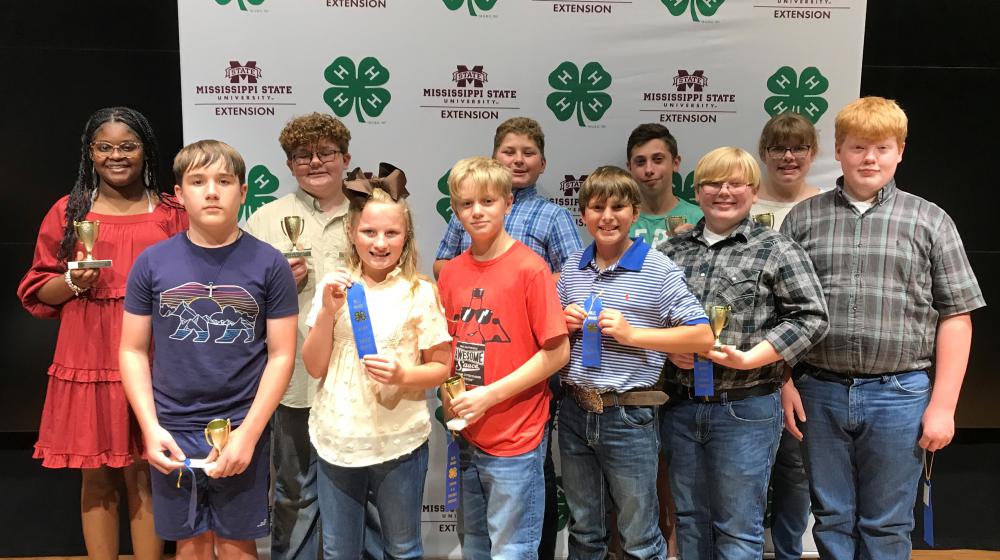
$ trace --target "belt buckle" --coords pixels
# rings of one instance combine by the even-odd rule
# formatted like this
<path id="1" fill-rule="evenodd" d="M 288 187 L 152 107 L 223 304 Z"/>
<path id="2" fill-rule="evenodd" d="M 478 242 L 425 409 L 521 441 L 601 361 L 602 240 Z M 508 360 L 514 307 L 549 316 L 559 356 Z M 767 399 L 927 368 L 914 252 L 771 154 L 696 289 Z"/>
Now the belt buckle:
<path id="1" fill-rule="evenodd" d="M 604 410 L 604 404 L 601 395 L 597 390 L 588 388 L 571 385 L 572 389 L 572 393 L 578 405 L 586 411 L 598 414 L 602 414 Z"/>

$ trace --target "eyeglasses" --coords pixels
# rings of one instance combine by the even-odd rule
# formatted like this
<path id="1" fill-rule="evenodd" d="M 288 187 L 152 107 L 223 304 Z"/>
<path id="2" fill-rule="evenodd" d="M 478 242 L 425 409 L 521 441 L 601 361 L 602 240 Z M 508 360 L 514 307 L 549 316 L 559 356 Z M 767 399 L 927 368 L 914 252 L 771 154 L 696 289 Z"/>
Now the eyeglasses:
<path id="1" fill-rule="evenodd" d="M 775 145 L 766 147 L 766 154 L 772 159 L 780 159 L 784 158 L 786 152 L 790 152 L 794 158 L 800 159 L 805 157 L 810 153 L 812 146 L 807 144 L 801 144 L 803 145 L 791 146 L 787 146 Z"/>
<path id="2" fill-rule="evenodd" d="M 704 182 L 699 185 L 704 192 L 710 194 L 715 194 L 720 193 L 723 187 L 728 187 L 731 194 L 742 194 L 750 184 L 745 182 L 726 182 Z"/>
<path id="3" fill-rule="evenodd" d="M 463 323 L 468 323 L 474 321 L 482 325 L 488 324 L 492 318 L 492 311 L 489 309 L 475 309 L 467 306 L 462 308 L 460 318 Z"/>
<path id="4" fill-rule="evenodd" d="M 105 157 L 110 157 L 117 149 L 126 159 L 133 156 L 142 148 L 142 143 L 126 141 L 119 144 L 113 144 L 106 142 L 94 142 L 90 144 L 91 150 L 95 153 Z"/>
<path id="5" fill-rule="evenodd" d="M 342 154 L 342 151 L 335 149 L 324 149 L 324 150 L 305 152 L 297 152 L 292 155 L 292 161 L 298 165 L 309 165 L 314 157 L 318 158 L 321 163 L 328 163 L 334 161 L 338 155 Z"/>

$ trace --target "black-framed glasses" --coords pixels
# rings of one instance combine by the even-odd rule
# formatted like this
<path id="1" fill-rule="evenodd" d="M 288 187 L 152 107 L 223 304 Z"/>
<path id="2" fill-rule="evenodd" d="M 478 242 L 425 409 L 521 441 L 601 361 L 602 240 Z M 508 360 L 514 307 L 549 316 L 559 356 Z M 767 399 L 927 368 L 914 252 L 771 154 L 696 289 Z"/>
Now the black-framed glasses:
<path id="1" fill-rule="evenodd" d="M 786 152 L 790 152 L 794 158 L 800 159 L 805 157 L 810 153 L 812 146 L 807 144 L 800 144 L 802 145 L 790 146 L 775 145 L 766 147 L 766 152 L 769 158 L 774 159 L 780 159 L 784 158 Z"/>
<path id="2" fill-rule="evenodd" d="M 92 142 L 90 146 L 93 152 L 105 157 L 110 157 L 116 150 L 125 157 L 129 158 L 137 154 L 143 145 L 140 142 L 126 141 L 118 144 L 112 144 L 108 142 Z"/>
<path id="3" fill-rule="evenodd" d="M 708 194 L 715 194 L 720 193 L 723 187 L 728 187 L 731 194 L 740 194 L 744 192 L 750 184 L 745 182 L 720 182 L 714 181 L 712 182 L 704 182 L 699 185 L 702 190 Z"/>
<path id="4" fill-rule="evenodd" d="M 328 163 L 334 161 L 339 154 L 340 156 L 343 152 L 337 149 L 330 148 L 320 150 L 296 152 L 292 154 L 291 158 L 294 163 L 298 165 L 307 165 L 311 163 L 313 158 L 318 158 L 321 163 Z"/>
<path id="5" fill-rule="evenodd" d="M 479 324 L 484 325 L 489 323 L 492 318 L 492 311 L 489 309 L 476 309 L 466 306 L 461 309 L 460 318 L 462 322 L 467 323 L 474 320 Z"/>

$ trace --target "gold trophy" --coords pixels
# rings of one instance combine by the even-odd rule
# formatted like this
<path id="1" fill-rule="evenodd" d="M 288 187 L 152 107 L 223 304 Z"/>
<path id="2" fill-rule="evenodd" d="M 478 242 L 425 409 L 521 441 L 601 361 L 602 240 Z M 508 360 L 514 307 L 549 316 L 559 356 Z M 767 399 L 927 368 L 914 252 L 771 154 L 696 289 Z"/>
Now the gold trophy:
<path id="1" fill-rule="evenodd" d="M 210 421 L 204 431 L 205 438 L 209 445 L 221 453 L 223 448 L 226 446 L 231 430 L 231 423 L 229 419 L 221 419 L 217 418 Z M 206 462 L 206 458 L 200 459 L 188 459 L 187 466 L 191 468 L 211 469 L 215 466 L 214 462 Z"/>
<path id="2" fill-rule="evenodd" d="M 722 344 L 720 340 L 721 333 L 728 323 L 730 317 L 731 307 L 723 305 L 712 305 L 708 311 L 708 315 L 710 327 L 716 339 L 712 349 L 718 351 L 722 351 Z"/>
<path id="3" fill-rule="evenodd" d="M 676 229 L 680 226 L 688 223 L 686 217 L 682 216 L 668 216 L 666 219 L 666 223 L 668 232 L 668 236 L 672 237 L 676 235 Z"/>
<path id="4" fill-rule="evenodd" d="M 446 380 L 444 384 L 446 390 L 452 399 L 463 393 L 466 389 L 464 379 L 461 375 L 453 375 Z M 462 431 L 467 425 L 467 421 L 463 418 L 455 418 L 449 419 L 446 423 L 447 428 L 454 432 Z"/>
<path id="5" fill-rule="evenodd" d="M 298 241 L 304 230 L 305 223 L 302 217 L 297 215 L 292 215 L 283 217 L 281 224 L 281 228 L 286 237 L 291 241 L 292 250 L 281 252 L 287 258 L 294 258 L 311 256 L 311 249 L 300 250 L 297 245 Z"/>
<path id="6" fill-rule="evenodd" d="M 774 229 L 774 214 L 769 212 L 768 213 L 764 213 L 753 215 L 753 220 L 757 223 L 769 229 Z"/>
<path id="7" fill-rule="evenodd" d="M 108 259 L 104 260 L 95 260 L 92 253 L 99 234 L 100 221 L 85 221 L 74 221 L 74 225 L 76 237 L 83 245 L 86 251 L 85 259 L 81 261 L 71 261 L 67 263 L 70 270 L 79 269 L 87 269 L 104 268 L 112 266 L 112 260 Z"/>

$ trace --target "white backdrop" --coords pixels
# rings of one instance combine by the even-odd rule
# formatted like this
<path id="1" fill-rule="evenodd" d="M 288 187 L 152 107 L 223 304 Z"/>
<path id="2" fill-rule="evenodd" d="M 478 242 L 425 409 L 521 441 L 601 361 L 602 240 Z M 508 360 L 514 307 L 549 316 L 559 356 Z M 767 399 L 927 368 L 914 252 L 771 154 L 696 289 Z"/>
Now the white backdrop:
<path id="1" fill-rule="evenodd" d="M 837 110 L 859 94 L 866 2 L 857 0 L 178 0 L 184 142 L 216 137 L 238 148 L 248 161 L 250 193 L 241 217 L 295 188 L 276 137 L 292 117 L 314 111 L 336 113 L 351 130 L 352 165 L 375 171 L 380 160 L 394 163 L 407 173 L 423 268 L 427 273 L 448 214 L 444 174 L 461 157 L 490 154 L 495 127 L 506 118 L 523 115 L 538 119 L 546 134 L 547 169 L 539 183 L 540 192 L 577 215 L 575 194 L 583 177 L 600 164 L 625 165 L 625 143 L 630 130 L 642 122 L 662 122 L 678 139 L 682 165 L 674 191 L 691 198 L 690 174 L 699 156 L 718 145 L 738 145 L 754 153 L 760 129 L 771 114 L 790 109 L 809 115 L 821 133 L 821 148 L 809 181 L 829 189 L 840 169 L 833 158 L 833 118 Z M 453 516 L 443 512 L 443 435 L 438 429 L 432 437 L 432 458 L 425 495 L 424 538 L 428 557 L 459 557 Z"/>

